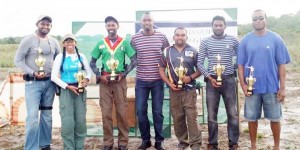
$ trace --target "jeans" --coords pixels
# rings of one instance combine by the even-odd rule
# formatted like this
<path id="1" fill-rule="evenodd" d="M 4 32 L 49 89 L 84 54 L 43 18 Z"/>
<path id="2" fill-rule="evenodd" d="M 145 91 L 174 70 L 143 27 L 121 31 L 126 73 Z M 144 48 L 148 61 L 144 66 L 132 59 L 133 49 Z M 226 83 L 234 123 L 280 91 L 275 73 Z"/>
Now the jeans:
<path id="1" fill-rule="evenodd" d="M 163 123 L 164 117 L 162 113 L 163 102 L 164 96 L 164 84 L 162 80 L 156 80 L 146 81 L 137 79 L 136 82 L 135 90 L 136 104 L 139 127 L 141 134 L 142 141 L 143 140 L 150 140 L 151 137 L 150 132 L 150 125 L 148 116 L 147 112 L 149 95 L 149 94 L 151 90 L 152 103 L 152 107 L 153 121 L 155 133 L 155 138 L 156 142 L 161 142 L 164 140 L 163 133 Z"/>
<path id="2" fill-rule="evenodd" d="M 227 127 L 228 133 L 229 145 L 236 144 L 237 144 L 239 137 L 239 128 L 238 123 L 239 123 L 237 110 L 236 105 L 236 84 L 235 79 L 236 78 L 232 77 L 223 81 L 223 85 L 221 87 L 217 88 L 213 87 L 211 83 L 207 81 L 206 90 L 206 101 L 208 113 L 208 124 L 209 140 L 209 144 L 216 145 L 218 145 L 218 126 L 217 117 L 220 99 L 220 96 L 222 96 L 224 101 L 225 106 L 227 115 Z"/>
<path id="3" fill-rule="evenodd" d="M 25 86 L 25 94 L 27 113 L 26 123 L 25 140 L 25 150 L 37 150 L 41 147 L 45 147 L 50 145 L 51 141 L 52 125 L 52 107 L 55 94 L 55 85 L 50 79 L 45 81 L 26 81 Z M 40 110 L 40 116 L 38 115 Z M 41 110 L 38 109 L 41 107 Z"/>

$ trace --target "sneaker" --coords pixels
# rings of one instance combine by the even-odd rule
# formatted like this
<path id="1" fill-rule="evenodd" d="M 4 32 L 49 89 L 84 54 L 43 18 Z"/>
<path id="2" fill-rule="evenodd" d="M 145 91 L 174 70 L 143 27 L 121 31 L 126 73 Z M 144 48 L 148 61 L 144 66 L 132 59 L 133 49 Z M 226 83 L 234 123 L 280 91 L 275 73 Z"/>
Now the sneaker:
<path id="1" fill-rule="evenodd" d="M 207 144 L 207 150 L 218 150 L 218 145 Z"/>
<path id="2" fill-rule="evenodd" d="M 147 148 L 151 147 L 151 141 L 149 140 L 143 140 L 141 144 L 138 148 L 140 150 L 146 150 Z"/>
<path id="3" fill-rule="evenodd" d="M 112 150 L 114 148 L 111 146 L 104 146 L 103 150 Z"/>
<path id="4" fill-rule="evenodd" d="M 120 145 L 118 148 L 118 150 L 128 150 L 126 146 Z"/>
<path id="5" fill-rule="evenodd" d="M 178 145 L 177 144 L 177 149 L 179 150 L 183 150 L 187 148 L 188 146 L 189 148 L 189 144 L 185 142 L 180 141 Z"/>
<path id="6" fill-rule="evenodd" d="M 162 142 L 155 142 L 155 146 L 154 147 L 158 150 L 166 150 L 165 146 L 164 148 L 164 143 Z"/>
<path id="7" fill-rule="evenodd" d="M 238 144 L 233 144 L 229 146 L 229 150 L 238 150 Z"/>
<path id="8" fill-rule="evenodd" d="M 51 150 L 51 148 L 49 144 L 48 146 L 41 148 L 41 150 Z"/>

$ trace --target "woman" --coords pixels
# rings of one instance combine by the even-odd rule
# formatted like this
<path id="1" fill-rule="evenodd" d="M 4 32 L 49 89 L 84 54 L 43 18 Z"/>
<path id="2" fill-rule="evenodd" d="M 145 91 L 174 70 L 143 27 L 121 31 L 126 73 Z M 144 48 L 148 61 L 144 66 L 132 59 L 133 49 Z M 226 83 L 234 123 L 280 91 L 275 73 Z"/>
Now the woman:
<path id="1" fill-rule="evenodd" d="M 77 79 L 76 74 L 83 72 L 85 75 L 84 79 L 80 82 L 84 88 L 88 83 L 92 73 L 86 58 L 82 53 L 78 53 L 78 50 L 76 46 L 76 40 L 75 36 L 71 34 L 68 34 L 63 37 L 63 52 L 57 55 L 55 59 L 51 76 L 51 80 L 57 84 L 61 88 L 60 91 L 59 102 L 61 121 L 61 134 L 63 141 L 64 145 L 64 149 L 74 149 L 78 150 L 80 149 L 84 149 L 84 142 L 86 135 L 87 130 L 86 125 L 86 89 L 81 92 L 78 89 L 78 83 Z"/>

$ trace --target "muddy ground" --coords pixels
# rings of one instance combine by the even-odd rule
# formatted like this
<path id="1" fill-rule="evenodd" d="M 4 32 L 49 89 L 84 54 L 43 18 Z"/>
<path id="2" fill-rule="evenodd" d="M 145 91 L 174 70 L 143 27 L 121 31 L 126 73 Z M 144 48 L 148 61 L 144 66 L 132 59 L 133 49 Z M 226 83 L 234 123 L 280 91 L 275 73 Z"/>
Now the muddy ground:
<path id="1" fill-rule="evenodd" d="M 300 71 L 288 69 L 287 75 L 286 88 L 286 96 L 287 96 L 282 108 L 283 114 L 282 122 L 281 141 L 281 149 L 291 149 L 293 150 L 300 149 L 300 132 L 299 128 L 300 116 L 300 76 Z M 12 126 L 8 125 L 0 128 L 0 150 L 23 149 L 24 139 L 24 126 L 16 126 L 12 128 L 14 132 L 12 134 L 10 131 L 11 127 Z M 268 120 L 263 119 L 259 121 L 258 138 L 258 148 L 263 150 L 268 149 L 272 149 L 273 143 L 272 133 L 270 129 L 270 125 Z M 250 147 L 250 143 L 248 131 L 247 127 L 247 123 L 241 117 L 241 134 L 239 142 L 239 149 L 244 150 L 248 150 Z M 87 137 L 85 143 L 85 149 L 101 149 L 103 146 L 102 137 Z M 219 127 L 219 145 L 222 150 L 228 149 L 227 144 L 227 138 L 226 125 L 222 124 Z M 60 128 L 53 128 L 53 134 L 52 149 L 57 150 L 63 149 L 62 141 L 60 135 Z M 168 150 L 175 149 L 178 142 L 175 137 L 174 132 L 171 138 L 165 140 L 165 146 Z M 208 136 L 207 130 L 207 126 L 205 124 L 201 126 L 203 142 L 202 149 L 206 149 L 207 140 Z M 134 150 L 137 148 L 141 141 L 139 138 L 130 138 L 128 149 Z M 243 114 L 243 97 L 241 93 L 241 114 Z M 117 145 L 117 141 L 115 139 L 115 150 Z M 152 147 L 148 150 L 153 150 L 156 148 Z"/>

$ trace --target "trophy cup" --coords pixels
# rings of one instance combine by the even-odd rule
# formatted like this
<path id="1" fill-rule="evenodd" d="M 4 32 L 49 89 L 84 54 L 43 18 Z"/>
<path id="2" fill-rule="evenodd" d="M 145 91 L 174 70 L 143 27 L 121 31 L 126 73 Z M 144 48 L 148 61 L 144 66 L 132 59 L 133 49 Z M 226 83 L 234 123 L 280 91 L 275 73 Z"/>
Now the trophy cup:
<path id="1" fill-rule="evenodd" d="M 82 71 L 80 62 L 78 65 L 78 72 L 74 74 L 74 76 L 78 83 L 78 93 L 83 93 L 84 92 L 84 88 L 82 84 L 83 79 L 84 81 L 85 75 Z"/>
<path id="2" fill-rule="evenodd" d="M 222 76 L 221 78 L 223 71 L 224 73 L 225 67 L 225 66 L 220 64 L 221 57 L 219 54 L 215 57 L 217 57 L 217 65 L 215 65 L 214 64 L 213 69 L 216 73 L 217 77 L 217 85 L 220 85 L 218 86 L 222 85 Z"/>
<path id="3" fill-rule="evenodd" d="M 187 72 L 188 69 L 183 67 L 183 63 L 184 59 L 182 57 L 178 57 L 179 60 L 180 58 L 180 66 L 175 68 L 175 70 L 174 70 L 179 79 L 178 83 L 177 84 L 177 88 L 182 88 L 183 86 L 183 82 L 182 80 Z"/>
<path id="4" fill-rule="evenodd" d="M 45 73 L 44 69 L 43 68 L 44 65 L 46 61 L 46 59 L 42 57 L 42 49 L 39 47 L 37 48 L 38 52 L 38 58 L 35 59 L 35 62 L 38 67 L 39 67 L 38 74 L 40 75 L 44 75 Z"/>
<path id="5" fill-rule="evenodd" d="M 246 67 L 249 68 L 250 68 L 250 72 L 249 77 L 246 77 L 246 81 L 248 86 L 247 87 L 247 94 L 252 95 L 253 93 L 253 89 L 255 88 L 253 88 L 255 81 L 256 83 L 256 77 L 255 79 L 253 75 L 254 71 L 254 67 L 252 66 L 250 67 Z"/>
<path id="6" fill-rule="evenodd" d="M 115 72 L 116 69 L 119 63 L 119 61 L 114 59 L 114 54 L 115 53 L 111 52 L 111 56 L 110 60 L 106 62 L 107 65 L 111 71 L 111 73 L 109 77 L 109 81 L 116 81 L 118 76 Z"/>

